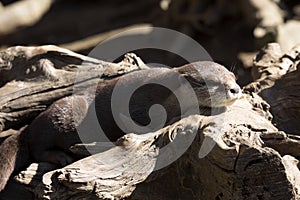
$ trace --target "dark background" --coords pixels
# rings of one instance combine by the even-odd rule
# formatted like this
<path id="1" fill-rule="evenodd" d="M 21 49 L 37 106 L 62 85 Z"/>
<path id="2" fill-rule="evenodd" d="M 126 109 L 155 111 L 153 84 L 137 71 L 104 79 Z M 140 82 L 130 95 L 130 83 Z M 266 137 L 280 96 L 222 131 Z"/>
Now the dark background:
<path id="1" fill-rule="evenodd" d="M 89 37 L 101 34 L 105 35 L 109 31 L 136 24 L 148 23 L 154 26 L 170 28 L 186 34 L 190 36 L 201 44 L 209 53 L 215 61 L 220 63 L 233 70 L 237 76 L 239 84 L 244 85 L 251 81 L 250 75 L 252 60 L 259 49 L 269 42 L 275 42 L 279 40 L 278 31 L 278 25 L 272 26 L 266 36 L 258 39 L 254 34 L 254 29 L 261 25 L 262 21 L 258 16 L 261 8 L 254 8 L 248 5 L 249 1 L 243 0 L 170 0 L 168 8 L 164 8 L 161 4 L 166 4 L 167 0 L 133 0 L 129 1 L 119 0 L 104 1 L 98 0 L 56 0 L 48 11 L 35 23 L 29 26 L 19 27 L 14 31 L 10 33 L 0 35 L 0 48 L 4 49 L 10 46 L 17 45 L 37 45 L 52 44 L 64 47 L 71 43 L 85 39 Z M 296 0 L 283 0 L 276 3 L 271 0 L 268 1 L 274 3 L 282 13 L 283 24 L 291 20 L 299 21 L 300 15 L 300 3 Z M 68 49 L 87 55 L 96 44 L 91 45 L 83 45 Z M 11 0 L 1 0 L 4 10 L 17 1 Z M 172 56 L 168 64 L 177 66 L 181 58 L 175 59 Z M 166 55 L 159 53 L 150 56 L 156 56 L 158 60 Z M 145 52 L 140 58 L 147 59 Z M 275 13 L 270 13 L 270 18 L 275 17 Z M 12 16 L 11 20 L 16 20 Z"/>

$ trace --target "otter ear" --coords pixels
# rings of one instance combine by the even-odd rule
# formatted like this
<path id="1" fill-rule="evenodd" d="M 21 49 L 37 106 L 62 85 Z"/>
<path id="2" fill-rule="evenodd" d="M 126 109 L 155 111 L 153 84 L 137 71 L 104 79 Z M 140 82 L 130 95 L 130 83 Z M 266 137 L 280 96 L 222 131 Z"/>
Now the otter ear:
<path id="1" fill-rule="evenodd" d="M 183 78 L 187 80 L 189 77 L 190 79 L 190 75 L 186 73 L 182 73 L 181 75 L 180 73 L 180 78 L 183 79 Z"/>
<path id="2" fill-rule="evenodd" d="M 191 81 L 191 79 L 193 79 L 191 75 L 191 74 L 186 73 L 182 73 L 181 75 L 180 73 L 180 80 L 183 81 L 181 80 L 187 81 Z"/>
<path id="3" fill-rule="evenodd" d="M 198 85 L 196 86 L 201 86 L 206 85 L 206 81 L 200 76 L 196 77 L 196 78 L 191 75 L 193 74 L 182 74 L 181 79 L 182 79 L 181 82 L 184 81 L 186 82 L 187 81 L 190 83 L 188 84 Z"/>
<path id="4" fill-rule="evenodd" d="M 189 75 L 185 73 L 180 74 L 184 77 L 187 77 Z"/>

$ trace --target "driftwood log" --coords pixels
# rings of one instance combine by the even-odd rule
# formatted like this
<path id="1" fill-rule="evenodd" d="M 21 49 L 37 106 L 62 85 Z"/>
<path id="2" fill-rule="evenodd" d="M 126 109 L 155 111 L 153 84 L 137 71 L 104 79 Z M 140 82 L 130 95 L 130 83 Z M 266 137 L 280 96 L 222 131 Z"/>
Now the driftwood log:
<path id="1" fill-rule="evenodd" d="M 119 139 L 115 146 L 104 152 L 99 152 L 97 143 L 88 144 L 88 148 L 96 153 L 60 169 L 48 163 L 33 163 L 24 171 L 12 178 L 6 190 L 0 194 L 0 199 L 150 199 L 298 199 L 300 188 L 300 173 L 298 167 L 298 161 L 300 149 L 299 125 L 295 123 L 299 118 L 299 69 L 298 65 L 300 56 L 299 51 L 294 50 L 284 55 L 277 44 L 270 44 L 256 56 L 253 69 L 254 82 L 244 87 L 244 96 L 228 108 L 226 112 L 213 116 L 192 115 L 155 132 L 142 135 L 128 134 Z M 121 63 L 115 64 L 90 58 L 53 46 L 41 47 L 13 47 L 0 53 L 1 62 L 1 95 L 0 106 L 1 134 L 3 138 L 30 122 L 33 118 L 55 100 L 72 94 L 73 84 L 89 85 L 101 80 L 146 67 L 136 55 L 128 54 Z M 72 151 L 85 155 L 85 150 L 81 144 L 73 146 Z M 76 81 L 76 73 L 79 69 L 86 72 L 81 81 Z M 170 160 L 167 166 L 162 165 Z M 284 109 L 284 115 L 280 112 Z"/>

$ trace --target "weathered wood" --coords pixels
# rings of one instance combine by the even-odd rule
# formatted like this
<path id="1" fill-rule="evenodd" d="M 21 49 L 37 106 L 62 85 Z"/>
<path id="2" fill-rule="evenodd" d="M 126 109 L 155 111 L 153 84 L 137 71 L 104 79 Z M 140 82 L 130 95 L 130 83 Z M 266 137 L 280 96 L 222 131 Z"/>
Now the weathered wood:
<path id="1" fill-rule="evenodd" d="M 60 199 L 68 199 L 71 195 L 75 199 L 79 198 L 104 199 L 121 199 L 129 196 L 133 199 L 166 199 L 183 198 L 196 199 L 203 198 L 208 199 L 220 197 L 227 199 L 254 198 L 268 198 L 281 199 L 287 197 L 292 198 L 294 189 L 287 176 L 281 155 L 276 151 L 283 152 L 277 148 L 271 149 L 280 137 L 273 137 L 281 134 L 261 112 L 255 111 L 255 105 L 251 105 L 248 100 L 251 96 L 245 96 L 245 98 L 238 101 L 231 106 L 227 112 L 217 116 L 205 117 L 198 115 L 189 117 L 156 132 L 143 135 L 130 134 L 125 136 L 119 141 L 118 145 L 110 150 L 81 160 L 61 169 L 44 174 L 42 182 L 38 187 L 34 186 L 34 191 L 39 198 Z M 171 143 L 187 139 L 193 141 L 189 149 L 177 161 L 166 168 L 155 172 L 154 175 L 150 175 L 157 161 L 160 149 Z M 281 150 L 290 146 L 288 137 L 282 137 Z M 17 179 L 23 183 L 30 180 L 22 178 Z M 297 156 L 295 148 L 294 153 L 289 155 Z M 179 143 L 172 148 L 180 147 Z M 299 145 L 299 141 L 294 144 Z M 193 183 L 189 184 L 192 179 Z"/>
<path id="2" fill-rule="evenodd" d="M 190 199 L 299 199 L 299 171 L 297 166 L 299 155 L 300 140 L 298 136 L 284 133 L 272 124 L 271 107 L 257 93 L 267 100 L 269 96 L 263 96 L 263 91 L 276 85 L 281 85 L 280 80 L 298 71 L 293 71 L 297 65 L 298 57 L 293 58 L 290 54 L 283 56 L 275 45 L 271 45 L 258 55 L 255 62 L 256 80 L 244 88 L 245 93 L 243 97 L 230 106 L 224 113 L 212 116 L 193 115 L 155 132 L 142 135 L 128 134 L 123 137 L 108 150 L 103 152 L 101 143 L 88 144 L 87 149 L 93 151 L 94 155 L 85 158 L 60 169 L 46 163 L 31 164 L 28 169 L 22 172 L 12 180 L 11 188 L 27 188 L 28 199 L 124 199 Z M 86 151 L 82 145 L 76 145 L 71 149 L 78 154 L 85 155 Z M 102 65 L 104 70 L 111 65 Z M 8 80 L 4 87 L 12 81 Z M 141 65 L 134 65 L 137 69 Z M 12 191 L 8 189 L 6 195 Z M 123 65 L 117 65 L 122 69 Z M 299 86 L 294 84 L 295 89 Z M 30 194 L 35 197 L 30 198 Z M 169 163 L 165 161 L 174 161 Z"/>
<path id="3" fill-rule="evenodd" d="M 257 56 L 254 62 L 253 74 L 254 82 L 245 87 L 244 91 L 258 93 L 270 106 L 270 111 L 274 117 L 273 122 L 280 129 L 288 133 L 300 135 L 300 126 L 299 122 L 300 118 L 300 100 L 299 80 L 300 72 L 299 68 L 300 58 L 300 45 L 296 46 L 286 53 L 283 53 L 277 43 L 273 43 L 267 45 Z"/>

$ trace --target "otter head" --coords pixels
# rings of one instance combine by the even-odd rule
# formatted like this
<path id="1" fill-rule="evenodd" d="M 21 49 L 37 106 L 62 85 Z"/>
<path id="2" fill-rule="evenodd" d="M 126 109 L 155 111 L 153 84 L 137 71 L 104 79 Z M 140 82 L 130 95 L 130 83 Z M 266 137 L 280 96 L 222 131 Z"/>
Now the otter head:
<path id="1" fill-rule="evenodd" d="M 223 66 L 214 62 L 208 61 L 201 61 L 197 62 L 182 66 L 183 67 L 178 68 L 178 72 L 183 75 L 185 79 L 189 82 L 195 92 L 199 102 L 199 106 L 208 107 L 224 107 L 233 103 L 237 99 L 241 97 L 241 90 L 239 86 L 236 82 L 235 75 L 229 71 Z"/>

